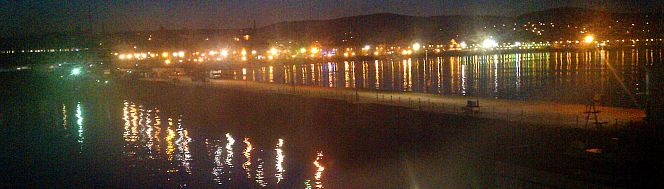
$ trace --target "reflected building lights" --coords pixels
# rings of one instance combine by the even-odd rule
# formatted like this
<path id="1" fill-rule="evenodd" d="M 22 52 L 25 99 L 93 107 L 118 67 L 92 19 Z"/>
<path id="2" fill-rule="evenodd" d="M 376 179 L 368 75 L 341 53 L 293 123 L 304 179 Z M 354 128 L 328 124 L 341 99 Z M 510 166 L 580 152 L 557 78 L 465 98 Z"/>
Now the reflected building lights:
<path id="1" fill-rule="evenodd" d="M 394 76 L 398 75 L 398 74 L 395 69 L 395 64 L 393 60 L 390 60 L 390 67 L 389 65 L 390 71 L 390 87 L 392 88 L 396 88 L 396 77 Z M 398 67 L 398 64 L 397 65 Z"/>
<path id="2" fill-rule="evenodd" d="M 364 61 L 360 64 L 362 64 L 362 68 L 361 72 L 362 76 L 362 82 L 360 86 L 359 87 L 363 88 L 367 88 L 368 86 L 368 81 L 369 83 L 368 76 L 368 63 L 365 61 Z"/>
<path id="3" fill-rule="evenodd" d="M 259 184 L 258 185 L 262 187 L 266 187 L 267 185 L 267 184 L 264 180 L 264 169 L 263 171 L 264 162 L 261 158 L 257 158 L 257 165 L 255 177 L 255 182 Z"/>
<path id="4" fill-rule="evenodd" d="M 181 186 L 186 186 L 189 179 L 184 178 L 193 174 L 193 169 L 191 164 L 193 157 L 190 148 L 192 140 L 188 131 L 183 125 L 182 117 L 176 120 L 170 117 L 166 118 L 166 125 L 162 130 L 162 119 L 158 108 L 148 109 L 143 106 L 124 100 L 122 111 L 123 109 L 122 119 L 124 122 L 124 130 L 123 134 L 124 144 L 123 153 L 127 161 L 129 167 L 134 167 L 146 165 L 152 165 L 147 167 L 150 171 L 160 172 L 164 171 L 168 180 L 174 179 Z M 158 165 L 163 162 L 166 167 L 152 166 L 153 165 Z M 78 108 L 82 112 L 83 105 L 79 103 Z M 224 162 L 224 158 L 221 156 L 219 162 Z M 162 173 L 150 173 L 157 176 Z M 164 149 L 161 145 L 165 145 Z M 161 134 L 163 129 L 164 134 Z M 223 151 L 223 146 L 220 147 Z"/>
<path id="5" fill-rule="evenodd" d="M 450 72 L 450 78 L 449 80 L 450 84 L 450 88 L 451 88 L 453 93 L 458 93 L 458 78 L 459 58 L 451 57 L 450 58 L 450 62 L 449 66 Z"/>
<path id="6" fill-rule="evenodd" d="M 62 116 L 63 122 L 62 126 L 63 124 L 63 129 L 67 129 L 67 108 L 65 104 L 62 104 Z"/>
<path id="7" fill-rule="evenodd" d="M 158 114 L 159 114 L 159 109 L 157 109 L 155 108 L 154 112 L 154 116 L 155 122 L 153 126 L 154 128 L 154 135 L 152 138 L 151 142 L 154 143 L 153 146 L 154 149 L 151 151 L 157 152 L 154 154 L 157 154 L 161 151 L 160 138 L 159 136 L 161 132 L 161 119 Z"/>
<path id="8" fill-rule="evenodd" d="M 443 80 L 442 69 L 443 71 L 442 63 L 443 65 L 442 61 L 443 61 L 442 57 L 438 57 L 437 59 L 436 57 L 436 71 L 438 94 L 442 93 L 443 86 L 442 84 Z"/>
<path id="9" fill-rule="evenodd" d="M 176 135 L 174 130 L 172 129 L 173 127 L 173 120 L 169 116 L 167 124 L 168 123 L 167 131 L 168 133 L 166 137 L 165 138 L 166 144 L 167 142 L 166 150 L 167 160 L 172 161 L 174 157 L 175 147 L 173 140 L 174 140 Z"/>
<path id="10" fill-rule="evenodd" d="M 153 159 L 152 154 L 153 147 L 154 143 L 153 132 L 154 131 L 152 123 L 152 118 L 153 111 L 151 110 L 147 110 L 147 112 L 145 115 L 145 126 L 144 135 L 146 136 L 147 140 L 145 143 L 145 146 L 148 150 L 150 160 L 151 159 Z"/>
<path id="11" fill-rule="evenodd" d="M 227 133 L 225 134 L 227 141 L 227 143 L 225 147 L 226 149 L 226 157 L 225 161 L 229 168 L 232 168 L 233 168 L 232 160 L 233 156 L 233 145 L 235 142 L 234 138 L 229 134 L 231 133 Z M 230 169 L 229 169 L 229 173 L 230 173 Z"/>
<path id="12" fill-rule="evenodd" d="M 129 132 L 129 135 L 131 142 L 136 142 L 138 139 L 138 131 L 137 126 L 138 128 L 138 122 L 139 118 L 138 115 L 138 111 L 135 105 L 135 104 L 132 103 L 129 108 L 130 110 L 131 124 Z"/>
<path id="13" fill-rule="evenodd" d="M 243 155 L 245 156 L 246 160 L 242 165 L 242 166 L 246 173 L 247 178 L 250 179 L 251 177 L 251 153 L 253 149 L 252 145 L 249 138 L 245 138 L 243 142 L 245 143 L 246 147 L 243 151 Z"/>
<path id="14" fill-rule="evenodd" d="M 123 114 L 124 128 L 123 137 L 126 142 L 129 142 L 130 140 L 130 136 L 129 138 L 130 132 L 131 123 L 129 119 L 130 114 L 129 107 L 129 103 L 125 101 L 123 104 L 124 104 L 123 109 Z"/>
<path id="15" fill-rule="evenodd" d="M 498 91 L 498 74 L 497 76 L 498 70 L 498 57 L 499 56 L 495 55 L 493 61 L 493 80 L 494 84 L 493 91 L 494 95 L 497 95 Z"/>
<path id="16" fill-rule="evenodd" d="M 351 84 L 352 86 L 350 87 L 355 88 L 357 87 L 355 71 L 355 61 L 351 61 L 350 64 L 351 67 L 350 68 Z"/>
<path id="17" fill-rule="evenodd" d="M 277 179 L 277 183 L 281 182 L 282 179 L 283 181 L 283 177 L 285 170 L 283 166 L 284 159 L 285 155 L 284 157 L 282 146 L 283 148 L 284 140 L 282 139 L 278 139 L 278 143 L 275 149 L 276 153 L 276 163 L 275 167 L 276 171 L 275 176 Z"/>
<path id="18" fill-rule="evenodd" d="M 309 71 L 311 76 L 310 79 L 312 80 L 310 80 L 312 84 L 315 84 L 316 83 L 314 71 L 315 69 L 314 64 L 310 64 L 310 71 Z"/>
<path id="19" fill-rule="evenodd" d="M 297 73 L 294 73 L 300 77 L 296 79 L 299 83 L 306 84 L 307 77 L 306 74 L 306 66 L 304 65 L 300 65 L 298 69 L 299 70 L 299 74 L 298 75 L 297 71 L 293 71 Z"/>
<path id="20" fill-rule="evenodd" d="M 465 95 L 466 95 L 466 79 L 467 81 L 466 72 L 466 68 L 465 70 L 466 65 L 462 63 L 461 66 L 461 81 L 462 93 L 460 94 Z"/>
<path id="21" fill-rule="evenodd" d="M 78 128 L 78 142 L 81 143 L 81 150 L 82 148 L 82 144 L 84 140 L 83 131 L 84 133 L 83 124 L 83 119 L 82 110 L 80 102 L 77 102 L 76 109 L 76 115 L 77 121 L 76 121 Z"/>
<path id="22" fill-rule="evenodd" d="M 284 76 L 284 80 L 283 84 L 295 84 L 291 81 L 292 79 L 291 72 L 289 71 L 294 70 L 296 69 L 290 69 L 292 70 L 287 69 L 287 67 L 288 66 L 284 65 L 283 72 Z"/>
<path id="23" fill-rule="evenodd" d="M 270 83 L 274 82 L 274 71 L 273 66 L 269 66 L 269 71 L 268 73 L 269 77 L 269 81 Z"/>
<path id="24" fill-rule="evenodd" d="M 515 58 L 516 72 L 515 76 L 516 74 L 515 82 L 516 88 L 515 88 L 517 92 L 520 90 L 521 86 L 521 54 L 516 54 Z"/>
<path id="25" fill-rule="evenodd" d="M 179 152 L 176 155 L 176 159 L 180 161 L 182 167 L 184 167 L 186 173 L 191 174 L 191 169 L 190 162 L 192 158 L 191 159 L 191 154 L 189 150 L 189 143 L 191 142 L 191 138 L 188 135 L 188 131 L 182 127 L 182 120 L 178 119 L 177 125 L 178 124 L 177 130 L 178 138 L 175 143 Z"/>
<path id="26" fill-rule="evenodd" d="M 407 62 L 408 73 L 407 86 L 408 86 L 407 91 L 411 91 L 412 89 L 413 82 L 412 75 L 412 58 L 409 58 Z"/>
<path id="27" fill-rule="evenodd" d="M 146 129 L 147 118 L 147 114 L 145 110 L 144 111 L 143 106 L 139 106 L 138 113 L 138 121 L 139 125 L 136 126 L 137 131 L 137 138 L 139 142 L 138 144 L 146 144 L 147 142 L 147 136 L 146 132 L 147 128 Z"/>
<path id="28" fill-rule="evenodd" d="M 327 65 L 328 83 L 328 87 L 336 87 L 334 81 L 335 81 L 336 65 L 337 64 L 328 62 Z"/>
<path id="29" fill-rule="evenodd" d="M 316 168 L 316 172 L 314 176 L 315 180 L 315 188 L 323 188 L 323 183 L 322 178 L 325 168 L 321 163 L 321 162 L 323 158 L 323 153 L 318 151 L 316 159 L 313 163 L 317 169 Z"/>
<path id="30" fill-rule="evenodd" d="M 344 61 L 344 87 L 349 88 L 350 86 L 351 81 L 350 80 L 350 76 L 349 65 L 348 61 Z"/>
<path id="31" fill-rule="evenodd" d="M 223 184 L 222 177 L 224 173 L 223 168 L 224 170 L 223 153 L 223 147 L 217 144 L 215 144 L 214 146 L 213 144 L 214 151 L 213 156 L 214 166 L 212 170 L 213 179 L 216 183 L 220 185 Z"/>
<path id="32" fill-rule="evenodd" d="M 375 74 L 374 78 L 375 76 L 375 81 L 374 86 L 375 84 L 375 89 L 380 89 L 380 79 L 379 72 L 380 74 L 379 65 L 379 61 L 377 60 L 375 60 L 374 65 Z"/>

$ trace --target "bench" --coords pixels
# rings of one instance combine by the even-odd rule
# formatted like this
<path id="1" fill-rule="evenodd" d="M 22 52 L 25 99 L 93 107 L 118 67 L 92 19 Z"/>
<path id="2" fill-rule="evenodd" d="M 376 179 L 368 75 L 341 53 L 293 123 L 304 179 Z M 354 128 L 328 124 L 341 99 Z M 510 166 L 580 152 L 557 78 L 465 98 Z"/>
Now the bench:
<path id="1" fill-rule="evenodd" d="M 479 101 L 472 100 L 468 100 L 466 106 L 462 108 L 464 112 L 464 113 L 471 114 L 477 113 L 480 112 L 480 108 Z"/>

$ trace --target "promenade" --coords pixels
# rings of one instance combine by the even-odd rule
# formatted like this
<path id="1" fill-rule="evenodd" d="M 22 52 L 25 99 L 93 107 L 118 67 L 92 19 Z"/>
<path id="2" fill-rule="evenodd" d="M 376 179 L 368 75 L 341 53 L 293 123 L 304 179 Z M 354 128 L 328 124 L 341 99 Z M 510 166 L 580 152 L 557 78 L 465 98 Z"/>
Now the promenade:
<path id="1" fill-rule="evenodd" d="M 585 104 L 564 104 L 552 102 L 511 100 L 479 98 L 479 111 L 471 114 L 463 110 L 468 100 L 477 100 L 477 97 L 451 96 L 445 96 L 433 94 L 406 92 L 378 91 L 374 90 L 357 90 L 345 88 L 334 88 L 266 83 L 248 81 L 228 80 L 210 80 L 210 82 L 203 83 L 199 82 L 180 82 L 176 85 L 194 85 L 206 87 L 215 87 L 244 90 L 253 92 L 295 95 L 304 97 L 343 100 L 353 103 L 369 103 L 404 107 L 417 110 L 482 118 L 495 119 L 512 122 L 532 124 L 571 127 L 593 129 L 597 129 L 594 123 L 594 117 L 586 124 L 587 117 Z M 600 122 L 604 122 L 602 128 L 618 128 L 630 126 L 643 121 L 645 110 L 616 107 L 596 106 L 599 111 L 598 118 Z"/>

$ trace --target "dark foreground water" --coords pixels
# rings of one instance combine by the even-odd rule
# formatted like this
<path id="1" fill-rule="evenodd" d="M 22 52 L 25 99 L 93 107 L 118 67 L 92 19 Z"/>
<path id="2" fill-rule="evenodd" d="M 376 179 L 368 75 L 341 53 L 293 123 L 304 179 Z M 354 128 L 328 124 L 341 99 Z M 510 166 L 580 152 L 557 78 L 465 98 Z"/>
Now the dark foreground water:
<path id="1" fill-rule="evenodd" d="M 428 57 L 392 59 L 333 61 L 313 61 L 302 63 L 279 62 L 278 64 L 255 67 L 238 68 L 227 73 L 228 78 L 243 80 L 329 87 L 373 89 L 395 91 L 408 91 L 447 95 L 463 95 L 502 99 L 551 101 L 566 103 L 587 103 L 596 93 L 604 96 L 603 105 L 640 108 L 644 107 L 645 99 L 640 93 L 646 92 L 647 67 L 653 64 L 661 64 L 663 59 L 662 49 L 629 49 L 599 50 L 576 52 L 552 52 L 497 54 L 439 57 L 433 54 Z"/>
<path id="2" fill-rule="evenodd" d="M 567 152 L 568 142 L 574 141 L 575 132 L 530 133 L 526 130 L 498 129 L 489 121 L 415 112 L 386 106 L 356 105 L 335 101 L 268 94 L 259 94 L 192 87 L 180 87 L 154 83 L 135 83 L 131 85 L 114 81 L 108 84 L 86 81 L 45 77 L 39 74 L 4 74 L 0 115 L 0 161 L 4 176 L 0 178 L 3 187 L 56 187 L 79 188 L 103 187 L 142 188 L 208 188 L 218 186 L 226 188 L 483 188 L 498 185 L 503 181 L 517 182 L 519 186 L 551 187 L 556 186 L 584 186 L 555 181 L 559 176 L 537 180 L 522 179 L 511 175 L 530 175 L 532 170 L 550 170 L 564 174 L 578 174 L 569 178 L 595 183 L 628 186 L 637 178 L 647 180 L 635 173 L 643 168 L 641 149 L 627 148 L 621 143 L 613 142 L 616 149 L 605 148 L 605 152 L 630 152 L 616 159 L 611 156 L 588 159 L 584 156 L 570 158 L 568 153 L 576 154 L 583 150 Z M 544 153 L 537 149 L 517 150 L 512 149 L 541 143 L 556 143 Z M 512 165 L 522 165 L 536 167 L 516 172 Z M 604 176 L 593 176 L 595 171 Z"/>

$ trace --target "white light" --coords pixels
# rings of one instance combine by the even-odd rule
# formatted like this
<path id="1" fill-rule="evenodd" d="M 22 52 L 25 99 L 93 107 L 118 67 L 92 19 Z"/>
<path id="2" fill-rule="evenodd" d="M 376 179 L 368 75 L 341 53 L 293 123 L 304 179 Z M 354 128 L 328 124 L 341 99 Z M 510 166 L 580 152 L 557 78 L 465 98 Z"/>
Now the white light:
<path id="1" fill-rule="evenodd" d="M 494 40 L 490 38 L 486 39 L 482 42 L 482 47 L 485 48 L 490 48 L 497 47 L 498 45 L 498 43 Z"/>
<path id="2" fill-rule="evenodd" d="M 279 51 L 275 48 L 271 48 L 270 51 L 270 52 L 272 55 L 276 55 L 278 52 Z"/>
<path id="3" fill-rule="evenodd" d="M 414 51 L 418 51 L 421 47 L 422 46 L 418 43 L 414 43 L 412 46 L 412 48 Z"/>
<path id="4" fill-rule="evenodd" d="M 466 44 L 466 42 L 461 41 L 463 42 L 459 43 L 459 46 L 463 49 L 464 49 L 469 46 Z"/>
<path id="5" fill-rule="evenodd" d="M 594 41 L 594 37 L 591 35 L 589 35 L 585 37 L 584 40 L 585 43 L 592 43 Z"/>
<path id="6" fill-rule="evenodd" d="M 467 46 L 468 45 L 464 42 L 462 42 L 459 44 L 461 48 L 466 48 Z"/>
<path id="7" fill-rule="evenodd" d="M 81 69 L 79 68 L 74 68 L 73 70 L 72 68 L 71 75 L 79 75 L 81 71 Z"/>

